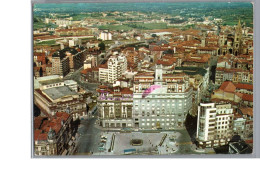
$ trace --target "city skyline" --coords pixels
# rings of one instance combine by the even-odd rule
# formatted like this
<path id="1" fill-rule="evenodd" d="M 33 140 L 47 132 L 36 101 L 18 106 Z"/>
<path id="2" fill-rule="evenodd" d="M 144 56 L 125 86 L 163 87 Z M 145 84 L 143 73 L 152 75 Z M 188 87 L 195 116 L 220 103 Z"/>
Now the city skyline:
<path id="1" fill-rule="evenodd" d="M 200 2 L 191 3 L 85 3 L 63 4 L 34 4 L 33 31 L 34 120 L 34 156 L 67 155 L 165 155 L 186 154 L 239 154 L 252 153 L 253 143 L 253 9 L 252 3 Z"/>

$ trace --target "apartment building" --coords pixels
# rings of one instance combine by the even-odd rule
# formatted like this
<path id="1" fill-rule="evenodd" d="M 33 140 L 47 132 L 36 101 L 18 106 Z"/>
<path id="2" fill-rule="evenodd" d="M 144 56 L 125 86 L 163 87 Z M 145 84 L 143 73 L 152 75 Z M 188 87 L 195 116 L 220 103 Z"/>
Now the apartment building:
<path id="1" fill-rule="evenodd" d="M 55 57 L 53 56 L 51 61 L 52 63 L 52 74 L 55 75 L 59 75 L 64 77 L 65 76 L 70 72 L 69 57 L 65 56 L 67 57 L 62 58 L 59 56 L 60 57 Z"/>
<path id="2" fill-rule="evenodd" d="M 221 104 L 217 105 L 214 103 L 200 103 L 200 106 L 198 106 L 198 110 L 197 129 L 196 137 L 199 143 L 199 147 L 203 148 L 210 147 L 215 147 L 227 144 L 228 142 L 232 136 L 233 132 L 233 119 L 234 115 L 233 112 L 233 108 L 231 108 L 231 104 Z"/>

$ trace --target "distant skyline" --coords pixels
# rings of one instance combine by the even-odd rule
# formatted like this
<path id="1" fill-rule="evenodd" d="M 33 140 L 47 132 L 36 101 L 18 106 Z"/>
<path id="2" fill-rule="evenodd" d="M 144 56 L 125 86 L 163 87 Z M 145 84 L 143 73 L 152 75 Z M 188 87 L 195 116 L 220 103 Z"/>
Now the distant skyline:
<path id="1" fill-rule="evenodd" d="M 145 3 L 142 2 L 138 3 L 134 3 L 128 2 L 130 3 L 64 3 L 58 4 L 54 3 L 44 4 L 35 4 L 34 7 L 35 12 L 43 11 L 44 12 L 72 12 L 76 10 L 82 12 L 115 11 L 141 11 L 148 12 L 146 11 L 164 12 L 166 13 L 171 10 L 176 9 L 181 9 L 204 8 L 208 9 L 217 8 L 236 8 L 240 7 L 247 8 L 252 8 L 252 2 L 230 2 L 232 3 L 226 2 L 179 2 L 161 3 L 157 2 Z"/>

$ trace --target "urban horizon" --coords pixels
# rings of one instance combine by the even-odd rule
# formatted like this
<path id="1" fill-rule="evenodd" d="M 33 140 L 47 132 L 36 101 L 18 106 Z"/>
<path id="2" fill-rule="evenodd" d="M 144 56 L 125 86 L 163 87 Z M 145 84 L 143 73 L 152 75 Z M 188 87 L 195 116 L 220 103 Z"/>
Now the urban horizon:
<path id="1" fill-rule="evenodd" d="M 33 4 L 33 41 L 34 115 L 33 136 L 34 156 L 71 156 L 84 155 L 88 156 L 111 155 L 171 155 L 194 154 L 250 154 L 253 150 L 253 20 L 253 4 L 244 2 L 187 2 L 181 3 L 99 3 Z"/>

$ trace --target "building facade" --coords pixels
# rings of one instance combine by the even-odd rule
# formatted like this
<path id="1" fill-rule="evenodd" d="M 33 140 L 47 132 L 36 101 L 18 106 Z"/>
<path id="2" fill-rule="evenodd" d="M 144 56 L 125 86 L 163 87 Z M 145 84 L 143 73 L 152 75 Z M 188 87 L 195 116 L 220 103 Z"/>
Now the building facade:
<path id="1" fill-rule="evenodd" d="M 125 73 L 127 70 L 127 61 L 126 57 L 122 54 L 118 55 L 112 56 L 108 59 L 108 81 L 109 83 L 113 83 L 121 77 L 123 73 Z"/>
<path id="2" fill-rule="evenodd" d="M 158 128 L 167 129 L 172 129 L 180 127 L 184 127 L 184 122 L 188 113 L 192 107 L 192 93 L 193 91 L 189 84 L 188 76 L 181 74 L 176 75 L 172 74 L 162 74 L 162 65 L 156 65 L 155 73 L 147 73 L 136 75 L 134 79 L 133 111 L 134 126 L 138 126 L 142 129 L 154 129 Z"/>
<path id="3" fill-rule="evenodd" d="M 52 86 L 53 80 L 49 81 L 45 81 L 43 85 L 46 87 L 44 88 L 40 85 L 39 88 L 34 89 L 34 102 L 40 109 L 45 115 L 50 117 L 54 116 L 56 112 L 66 112 L 72 114 L 72 116 L 74 120 L 81 117 L 85 117 L 87 115 L 86 112 L 86 98 L 82 95 L 76 92 L 67 86 L 66 86 L 61 82 L 57 83 L 56 82 L 54 87 Z"/>
<path id="4" fill-rule="evenodd" d="M 199 147 L 203 148 L 210 147 L 215 147 L 227 144 L 230 140 L 232 136 L 233 132 L 233 118 L 234 116 L 232 107 L 231 109 L 231 104 L 225 104 L 215 105 L 215 103 L 200 103 L 200 106 L 198 106 L 198 110 L 197 129 L 196 137 L 199 143 Z"/>
<path id="5" fill-rule="evenodd" d="M 59 57 L 52 57 L 52 61 L 51 59 L 52 65 L 52 74 L 55 75 L 59 75 L 64 77 L 65 76 L 70 72 L 70 68 L 69 57 L 65 57 L 62 59 Z"/>
<path id="6" fill-rule="evenodd" d="M 57 112 L 55 115 L 48 120 L 47 118 L 42 117 L 38 117 L 34 118 L 34 153 L 36 156 L 53 155 L 64 155 L 71 154 L 74 152 L 75 148 L 75 136 L 77 131 L 77 127 L 74 122 L 73 124 L 72 115 L 69 114 L 65 112 Z"/>
<path id="7" fill-rule="evenodd" d="M 97 102 L 99 114 L 99 121 L 101 126 L 105 128 L 124 128 L 133 127 L 132 115 L 133 99 L 133 92 L 128 88 L 123 88 L 117 87 L 109 88 L 106 86 L 100 86 L 98 90 L 97 90 L 99 94 Z"/>

